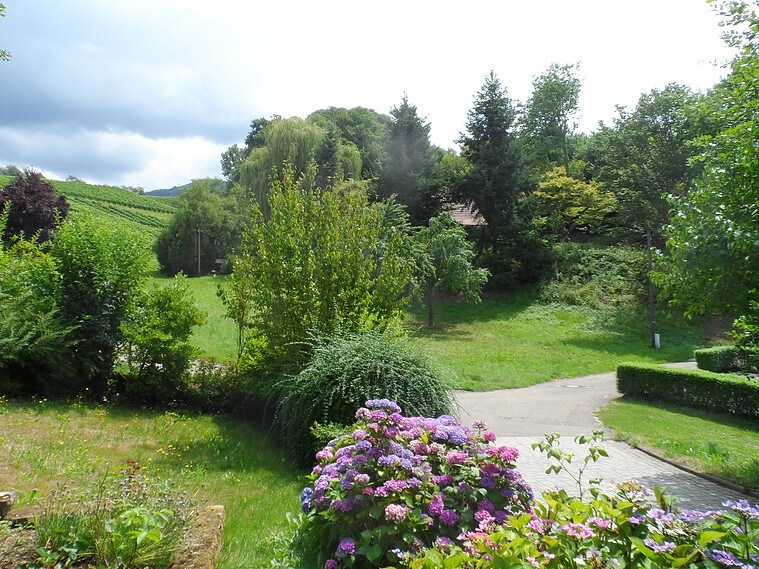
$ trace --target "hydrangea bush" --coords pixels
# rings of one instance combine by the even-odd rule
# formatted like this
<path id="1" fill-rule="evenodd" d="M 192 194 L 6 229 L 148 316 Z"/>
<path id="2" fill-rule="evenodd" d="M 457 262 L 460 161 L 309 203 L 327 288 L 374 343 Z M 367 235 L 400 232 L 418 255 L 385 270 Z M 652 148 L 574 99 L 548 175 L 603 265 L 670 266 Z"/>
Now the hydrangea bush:
<path id="1" fill-rule="evenodd" d="M 410 559 L 407 565 L 413 569 L 430 569 L 444 567 L 488 568 L 493 567 L 558 568 L 663 568 L 678 567 L 715 569 L 723 567 L 754 569 L 759 565 L 759 506 L 752 506 L 745 500 L 724 502 L 725 511 L 675 510 L 667 507 L 667 500 L 659 500 L 667 509 L 651 505 L 649 498 L 650 492 L 633 482 L 619 484 L 612 495 L 601 493 L 597 488 L 592 490 L 592 498 L 586 501 L 570 496 L 563 490 L 544 494 L 544 501 L 535 504 L 533 512 L 512 516 L 502 525 L 465 533 L 462 544 L 437 545 Z"/>
<path id="2" fill-rule="evenodd" d="M 368 401 L 356 414 L 357 422 L 353 432 L 332 441 L 316 455 L 318 461 L 301 496 L 302 510 L 296 542 L 303 549 L 302 556 L 327 569 L 342 567 L 373 567 L 398 565 L 424 548 L 460 544 L 471 531 L 484 531 L 495 523 L 505 523 L 509 516 L 532 511 L 532 491 L 515 468 L 517 449 L 493 445 L 496 436 L 479 423 L 467 428 L 446 414 L 437 418 L 403 417 L 399 405 L 386 399 Z"/>

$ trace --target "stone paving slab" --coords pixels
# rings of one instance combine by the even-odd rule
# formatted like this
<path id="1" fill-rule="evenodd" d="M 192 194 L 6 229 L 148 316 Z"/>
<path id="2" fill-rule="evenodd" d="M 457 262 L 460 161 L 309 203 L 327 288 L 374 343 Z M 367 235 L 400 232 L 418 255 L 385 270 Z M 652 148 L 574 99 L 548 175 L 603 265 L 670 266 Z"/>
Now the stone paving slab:
<path id="1" fill-rule="evenodd" d="M 553 489 L 558 485 L 576 494 L 576 484 L 565 474 L 558 475 L 544 473 L 550 462 L 540 452 L 531 448 L 531 444 L 538 441 L 547 433 L 560 433 L 562 449 L 575 454 L 575 461 L 581 462 L 586 453 L 572 439 L 579 434 L 591 434 L 593 430 L 604 428 L 594 413 L 621 395 L 617 392 L 615 372 L 558 380 L 524 388 L 482 392 L 457 392 L 456 397 L 459 408 L 456 414 L 463 423 L 469 425 L 475 420 L 484 421 L 498 437 L 499 443 L 519 448 L 520 456 L 517 465 L 538 496 L 541 491 Z M 607 440 L 604 445 L 610 456 L 602 458 L 587 469 L 586 478 L 602 478 L 607 486 L 614 482 L 634 480 L 649 488 L 657 486 L 666 487 L 670 495 L 677 496 L 680 507 L 696 509 L 719 509 L 724 500 L 745 498 L 754 504 L 759 501 L 680 469 L 635 449 L 624 443 Z M 668 365 L 691 368 L 696 365 L 692 361 Z"/>
<path id="2" fill-rule="evenodd" d="M 703 510 L 722 509 L 722 502 L 727 499 L 734 500 L 746 498 L 753 502 L 757 500 L 711 482 L 654 458 L 623 443 L 614 441 L 604 441 L 603 445 L 610 457 L 601 457 L 598 462 L 589 464 L 582 479 L 602 478 L 602 488 L 608 489 L 615 482 L 634 480 L 649 488 L 666 487 L 669 494 L 675 496 L 680 507 Z M 574 495 L 579 495 L 578 486 L 567 473 L 546 474 L 545 471 L 551 463 L 539 450 L 531 448 L 531 444 L 538 441 L 541 437 L 498 437 L 497 444 L 515 447 L 521 452 L 516 465 L 538 497 L 541 492 L 559 487 Z M 574 453 L 571 471 L 577 472 L 586 453 L 585 446 L 576 444 L 571 437 L 561 437 L 561 448 L 566 452 Z"/>

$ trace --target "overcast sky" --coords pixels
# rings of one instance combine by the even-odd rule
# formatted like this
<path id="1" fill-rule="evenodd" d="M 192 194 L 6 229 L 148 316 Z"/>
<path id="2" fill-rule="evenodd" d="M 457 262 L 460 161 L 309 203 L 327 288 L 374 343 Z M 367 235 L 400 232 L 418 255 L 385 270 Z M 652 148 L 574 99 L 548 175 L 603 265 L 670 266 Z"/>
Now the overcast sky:
<path id="1" fill-rule="evenodd" d="M 676 81 L 703 90 L 716 83 L 730 54 L 720 38 L 719 20 L 704 0 L 302 0 L 250 1 L 218 0 L 4 0 L 8 16 L 0 21 L 0 48 L 12 52 L 11 62 L 0 62 L 0 165 L 32 166 L 54 179 L 74 175 L 96 183 L 141 186 L 148 190 L 183 184 L 196 177 L 221 176 L 219 158 L 227 147 L 245 138 L 251 119 L 274 114 L 305 117 L 319 108 L 366 106 L 386 114 L 405 94 L 431 124 L 431 141 L 445 148 L 451 147 L 465 125 L 467 110 L 489 70 L 494 70 L 514 100 L 528 99 L 532 80 L 552 63 L 579 63 L 582 80 L 580 129 L 591 133 L 601 120 L 611 122 L 617 104 L 633 107 L 640 94 Z"/>

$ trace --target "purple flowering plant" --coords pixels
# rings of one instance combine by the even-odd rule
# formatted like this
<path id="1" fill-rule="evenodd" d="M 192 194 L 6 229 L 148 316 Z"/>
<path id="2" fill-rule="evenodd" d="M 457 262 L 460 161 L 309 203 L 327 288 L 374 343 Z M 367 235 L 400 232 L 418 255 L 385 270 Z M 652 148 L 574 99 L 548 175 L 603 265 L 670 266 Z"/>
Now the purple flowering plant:
<path id="1" fill-rule="evenodd" d="M 481 530 L 506 521 L 510 515 L 532 512 L 532 492 L 515 467 L 517 449 L 495 445 L 495 434 L 486 431 L 483 423 L 467 428 L 449 415 L 432 418 L 402 416 L 399 405 L 386 399 L 369 400 L 356 414 L 357 423 L 352 433 L 333 440 L 315 456 L 318 461 L 301 496 L 302 514 L 299 524 L 300 543 L 317 550 L 302 553 L 309 559 L 317 559 L 322 567 L 378 567 L 398 564 L 424 548 L 439 544 L 462 544 L 468 532 Z"/>
<path id="2" fill-rule="evenodd" d="M 542 501 L 537 501 L 532 512 L 510 516 L 504 525 L 492 525 L 488 530 L 467 531 L 462 543 L 436 544 L 408 561 L 408 566 L 414 569 L 427 569 L 452 566 L 474 568 L 496 567 L 575 568 L 583 567 L 600 568 L 651 568 L 680 567 L 714 569 L 725 567 L 752 569 L 759 567 L 759 506 L 749 504 L 746 500 L 724 502 L 725 511 L 701 511 L 671 508 L 657 495 L 658 504 L 651 505 L 651 492 L 634 482 L 619 483 L 610 495 L 593 488 L 589 499 L 570 496 L 563 490 L 545 493 Z"/>

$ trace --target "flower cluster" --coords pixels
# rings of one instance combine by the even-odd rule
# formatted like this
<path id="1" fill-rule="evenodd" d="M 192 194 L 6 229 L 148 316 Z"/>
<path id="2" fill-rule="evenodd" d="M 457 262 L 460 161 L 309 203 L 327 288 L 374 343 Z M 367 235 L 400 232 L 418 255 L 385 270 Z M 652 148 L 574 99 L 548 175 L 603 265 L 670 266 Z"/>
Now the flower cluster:
<path id="1" fill-rule="evenodd" d="M 595 492 L 592 499 L 585 502 L 562 491 L 544 494 L 545 502 L 536 503 L 532 513 L 510 516 L 506 523 L 487 532 L 468 532 L 462 545 L 435 543 L 434 548 L 407 560 L 411 569 L 432 569 L 442 565 L 474 567 L 507 566 L 559 568 L 570 567 L 686 567 L 712 569 L 720 567 L 755 569 L 759 566 L 759 506 L 752 506 L 745 500 L 723 502 L 726 511 L 665 510 L 651 506 L 647 499 L 648 492 L 634 483 L 627 482 L 619 485 L 612 495 Z"/>
<path id="2" fill-rule="evenodd" d="M 310 476 L 311 485 L 301 494 L 302 509 L 305 515 L 300 529 L 323 548 L 319 553 L 328 557 L 325 567 L 361 565 L 382 566 L 397 563 L 413 553 L 437 543 L 462 543 L 469 531 L 486 531 L 512 514 L 531 511 L 532 492 L 515 468 L 516 449 L 494 446 L 495 434 L 485 431 L 481 423 L 469 429 L 450 416 L 431 418 L 403 416 L 397 404 L 385 399 L 369 400 L 356 414 L 357 427 L 352 434 L 335 439 L 316 455 L 318 462 Z"/>

